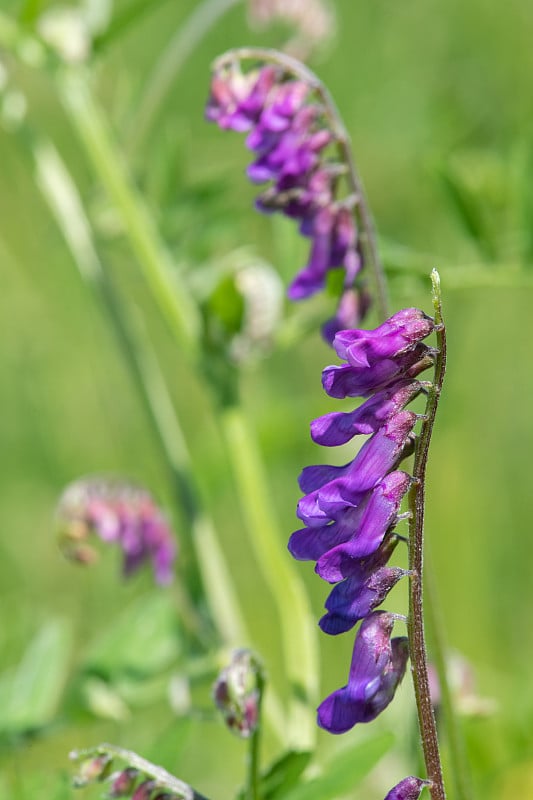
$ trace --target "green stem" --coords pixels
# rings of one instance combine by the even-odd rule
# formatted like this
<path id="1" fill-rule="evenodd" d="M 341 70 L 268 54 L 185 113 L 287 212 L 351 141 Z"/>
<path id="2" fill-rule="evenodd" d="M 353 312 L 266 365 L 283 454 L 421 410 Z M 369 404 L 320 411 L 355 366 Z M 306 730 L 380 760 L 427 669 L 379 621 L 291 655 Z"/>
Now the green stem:
<path id="1" fill-rule="evenodd" d="M 114 759 L 120 759 L 128 766 L 136 769 L 145 776 L 155 782 L 155 788 L 165 790 L 176 796 L 181 800 L 207 800 L 204 796 L 199 793 L 188 784 L 169 773 L 164 769 L 143 758 L 134 752 L 112 744 L 104 743 L 91 748 L 70 752 L 70 759 L 77 761 L 103 756 L 109 756 Z"/>
<path id="2" fill-rule="evenodd" d="M 294 747 L 303 750 L 312 748 L 316 735 L 314 710 L 318 688 L 318 677 L 317 650 L 315 628 L 303 582 L 292 566 L 285 549 L 282 545 L 273 511 L 275 500 L 268 495 L 268 481 L 254 433 L 248 424 L 240 407 L 232 406 L 222 409 L 221 423 L 231 464 L 235 475 L 244 517 L 257 560 L 277 606 L 289 682 L 291 686 L 291 701 L 288 736 Z"/>
<path id="3" fill-rule="evenodd" d="M 377 308 L 380 318 L 385 319 L 389 314 L 389 305 L 387 287 L 382 263 L 379 254 L 373 217 L 366 197 L 363 182 L 358 172 L 353 155 L 349 136 L 337 107 L 329 91 L 316 74 L 296 59 L 273 49 L 246 47 L 228 51 L 218 58 L 213 65 L 213 69 L 236 60 L 252 60 L 267 61 L 277 64 L 300 80 L 306 83 L 319 97 L 324 107 L 325 114 L 340 150 L 341 156 L 347 168 L 347 178 L 350 190 L 355 200 L 354 208 L 359 217 L 361 235 L 366 257 L 370 265 L 374 280 Z"/>
<path id="4" fill-rule="evenodd" d="M 426 553 L 426 576 L 430 575 L 431 581 L 426 578 L 424 596 L 426 618 L 430 634 L 432 658 L 438 676 L 440 691 L 440 704 L 445 722 L 449 752 L 450 773 L 454 786 L 456 800 L 471 800 L 472 794 L 470 784 L 470 779 L 463 738 L 449 685 L 446 660 L 446 649 L 444 641 L 444 628 L 437 602 L 434 575 L 427 563 L 428 557 Z"/>
<path id="5" fill-rule="evenodd" d="M 257 666 L 257 689 L 258 693 L 257 712 L 258 723 L 250 738 L 247 762 L 247 769 L 246 782 L 244 792 L 244 800 L 260 800 L 259 795 L 260 769 L 260 744 L 262 724 L 261 712 L 263 695 L 265 686 L 265 680 L 262 667 L 259 663 Z"/>
<path id="6" fill-rule="evenodd" d="M 164 101 L 184 64 L 196 49 L 201 41 L 219 21 L 221 17 L 242 0 L 205 0 L 196 6 L 186 21 L 176 32 L 160 55 L 145 83 L 143 92 L 136 105 L 136 111 L 131 129 L 132 131 L 128 145 L 128 151 L 132 153 L 140 148 L 157 118 Z"/>
<path id="7" fill-rule="evenodd" d="M 436 359 L 434 383 L 429 387 L 424 423 L 417 441 L 413 473 L 414 481 L 408 497 L 411 514 L 409 525 L 409 569 L 411 573 L 409 598 L 408 634 L 412 673 L 424 759 L 428 778 L 432 782 L 429 790 L 433 800 L 446 800 L 436 724 L 430 696 L 423 612 L 423 575 L 425 491 L 426 469 L 432 432 L 446 368 L 446 333 L 442 315 L 439 276 L 434 269 L 432 275 L 438 354 Z"/>
<path id="8" fill-rule="evenodd" d="M 197 354 L 200 332 L 200 318 L 198 310 L 180 276 L 164 243 L 160 237 L 149 211 L 129 176 L 127 168 L 119 150 L 115 145 L 103 114 L 91 93 L 83 72 L 71 70 L 58 74 L 57 86 L 61 100 L 90 162 L 99 180 L 114 204 L 123 224 L 125 233 L 147 281 L 179 343 L 190 353 Z"/>

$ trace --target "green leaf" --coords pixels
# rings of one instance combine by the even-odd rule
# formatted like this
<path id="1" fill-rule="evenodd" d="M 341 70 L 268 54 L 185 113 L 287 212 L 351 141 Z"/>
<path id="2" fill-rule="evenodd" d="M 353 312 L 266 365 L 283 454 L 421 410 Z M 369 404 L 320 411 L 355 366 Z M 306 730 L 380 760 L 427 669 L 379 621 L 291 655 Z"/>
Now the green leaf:
<path id="1" fill-rule="evenodd" d="M 141 677 L 151 676 L 167 668 L 178 658 L 181 648 L 179 622 L 169 593 L 157 589 L 153 594 L 141 597 L 110 625 L 90 648 L 85 660 L 86 669 L 112 679 L 124 673 Z"/>
<path id="2" fill-rule="evenodd" d="M 26 650 L 20 663 L 11 675 L 6 674 L 0 682 L 0 695 L 3 699 L 2 705 L 3 711 L 0 723 L 0 730 L 6 733 L 19 733 L 37 730 L 50 722 L 53 717 L 66 681 L 68 664 L 71 648 L 71 629 L 65 621 L 55 620 L 44 625 Z"/>
<path id="3" fill-rule="evenodd" d="M 260 793 L 264 800 L 273 800 L 282 794 L 284 795 L 290 789 L 295 786 L 300 776 L 309 763 L 312 753 L 305 751 L 290 751 L 283 754 L 279 759 L 275 761 L 261 778 L 261 789 Z"/>
<path id="4" fill-rule="evenodd" d="M 300 784 L 284 795 L 284 800 L 327 800 L 353 793 L 354 788 L 371 770 L 391 747 L 394 741 L 392 734 L 384 734 L 368 740 L 354 747 L 347 748 L 336 754 L 326 765 L 324 775 Z"/>

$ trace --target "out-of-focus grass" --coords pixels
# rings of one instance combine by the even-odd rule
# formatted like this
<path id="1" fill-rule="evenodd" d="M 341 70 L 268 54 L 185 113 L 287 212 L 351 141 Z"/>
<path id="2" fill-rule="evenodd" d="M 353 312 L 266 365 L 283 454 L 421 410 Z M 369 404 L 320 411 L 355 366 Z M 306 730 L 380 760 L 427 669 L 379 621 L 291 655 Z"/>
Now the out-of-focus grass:
<path id="1" fill-rule="evenodd" d="M 52 517 L 55 500 L 64 483 L 85 472 L 124 472 L 148 485 L 164 500 L 170 495 L 142 411 L 104 321 L 80 279 L 34 181 L 29 160 L 13 135 L 1 130 L 0 141 L 3 177 L 0 193 L 1 318 L 0 356 L 4 376 L 0 383 L 1 501 L 0 577 L 3 624 L 0 630 L 0 668 L 13 667 L 40 626 L 54 616 L 70 618 L 74 634 L 73 668 L 103 625 L 149 587 L 146 576 L 118 586 L 116 562 L 84 574 L 62 561 L 54 541 Z M 478 798 L 527 796 L 531 778 L 533 691 L 527 668 L 532 658 L 530 564 L 532 501 L 530 488 L 533 433 L 530 408 L 533 391 L 531 289 L 448 289 L 443 288 L 450 341 L 449 372 L 433 446 L 429 474 L 427 529 L 448 641 L 471 661 L 479 679 L 479 693 L 497 701 L 494 718 L 468 722 L 467 733 Z M 340 33 L 318 69 L 343 110 L 382 236 L 428 254 L 427 267 L 472 263 L 479 255 L 447 204 L 436 168 L 461 148 L 485 148 L 503 158 L 520 142 L 531 150 L 532 9 L 525 0 L 490 6 L 482 1 L 336 3 Z M 210 60 L 223 49 L 249 42 L 277 44 L 276 34 L 249 34 L 241 5 L 228 14 L 187 63 L 143 149 L 132 158 L 138 172 L 171 169 L 168 142 L 184 154 L 175 186 L 183 205 L 166 213 L 166 225 L 179 214 L 201 257 L 251 243 L 275 264 L 283 253 L 275 224 L 251 211 L 253 193 L 242 175 L 247 156 L 238 135 L 224 135 L 202 122 Z M 112 738 L 162 760 L 209 795 L 226 799 L 240 779 L 241 746 L 211 723 L 195 723 L 185 736 L 162 701 L 123 723 L 96 722 L 86 714 L 73 724 L 60 719 L 40 740 L 3 743 L 8 797 L 55 796 L 52 789 L 35 790 L 36 777 L 64 766 L 68 749 Z M 272 676 L 282 685 L 274 608 L 255 569 L 206 399 L 171 344 L 131 266 L 131 257 L 122 244 L 109 247 L 124 286 L 145 306 L 171 378 L 173 392 L 202 481 L 209 496 L 247 613 Z M 316 335 L 287 352 L 278 352 L 263 362 L 245 382 L 245 402 L 258 427 L 268 466 L 276 512 L 287 535 L 293 527 L 299 467 L 323 457 L 309 441 L 305 420 L 334 407 L 320 390 L 320 370 L 332 357 Z M 94 69 L 99 93 L 126 148 L 132 107 L 145 75 L 170 35 L 196 3 L 161 3 L 114 42 Z M 94 207 L 106 207 L 56 102 L 49 79 L 23 76 L 30 97 L 30 121 L 53 137 Z M 344 682 L 351 642 L 324 641 L 324 691 Z M 222 182 L 221 199 L 187 217 L 186 194 L 213 177 Z M 326 588 L 302 565 L 318 615 Z M 426 293 L 417 285 L 407 302 L 429 308 L 429 280 Z M 391 708 L 388 724 L 404 725 Z M 393 297 L 394 305 L 407 301 L 404 294 Z M 5 10 L 18 11 L 20 3 L 10 2 Z M 284 262 L 284 276 L 297 268 Z M 176 255 L 182 257 L 178 227 Z"/>

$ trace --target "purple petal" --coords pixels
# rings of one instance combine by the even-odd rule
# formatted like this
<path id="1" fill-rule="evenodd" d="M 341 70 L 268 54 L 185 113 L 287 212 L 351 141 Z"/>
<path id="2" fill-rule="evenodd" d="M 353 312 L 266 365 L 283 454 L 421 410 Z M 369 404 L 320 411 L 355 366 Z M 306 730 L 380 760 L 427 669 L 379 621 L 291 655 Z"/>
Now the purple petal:
<path id="1" fill-rule="evenodd" d="M 432 350 L 419 342 L 410 350 L 394 359 L 385 358 L 374 363 L 367 367 L 355 367 L 351 365 L 333 366 L 326 367 L 322 374 L 322 381 L 324 389 L 330 396 L 341 399 L 348 396 L 354 397 L 361 396 L 366 396 L 389 386 L 398 381 L 404 382 L 413 377 L 432 363 L 430 359 Z"/>
<path id="2" fill-rule="evenodd" d="M 409 308 L 400 311 L 377 328 L 372 330 L 359 329 L 342 331 L 337 334 L 334 341 L 334 347 L 338 355 L 354 367 L 366 366 L 380 359 L 396 357 L 431 334 L 434 328 L 434 321 L 417 308 Z"/>
<path id="3" fill-rule="evenodd" d="M 418 800 L 424 787 L 428 787 L 432 784 L 430 782 L 413 776 L 411 776 L 404 779 L 392 789 L 389 792 L 385 798 L 385 800 Z"/>
<path id="4" fill-rule="evenodd" d="M 368 614 L 381 604 L 389 592 L 400 579 L 406 575 L 407 571 L 397 567 L 384 566 L 378 569 L 370 575 L 362 582 L 359 577 L 346 579 L 334 587 L 327 598 L 325 605 L 328 613 L 321 618 L 319 625 L 324 632 L 331 635 L 336 635 L 350 629 L 360 620 L 368 616 Z"/>
<path id="5" fill-rule="evenodd" d="M 327 414 L 314 420 L 311 424 L 311 437 L 318 444 L 325 446 L 337 446 L 345 443 L 358 434 L 370 434 L 375 432 L 389 419 L 412 400 L 421 390 L 421 384 L 417 381 L 408 383 L 399 383 L 390 388 L 380 391 L 352 412 L 335 412 Z"/>
<path id="6" fill-rule="evenodd" d="M 403 676 L 408 656 L 407 647 L 407 639 L 403 637 L 390 640 L 390 635 L 394 622 L 394 615 L 384 612 L 372 612 L 362 623 L 356 636 L 348 684 L 325 699 L 318 709 L 318 724 L 332 733 L 338 734 L 346 731 L 359 722 L 368 722 L 376 718 L 392 700 L 397 687 Z"/>

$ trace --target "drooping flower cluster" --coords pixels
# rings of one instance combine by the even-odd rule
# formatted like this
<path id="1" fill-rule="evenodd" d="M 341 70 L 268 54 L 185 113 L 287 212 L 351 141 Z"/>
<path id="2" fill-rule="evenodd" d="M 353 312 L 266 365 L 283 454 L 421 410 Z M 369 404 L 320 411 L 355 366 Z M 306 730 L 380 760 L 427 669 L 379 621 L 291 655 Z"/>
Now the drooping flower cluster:
<path id="1" fill-rule="evenodd" d="M 92 563 L 97 557 L 97 553 L 88 541 L 91 534 L 95 534 L 104 542 L 116 542 L 123 551 L 123 571 L 126 578 L 138 570 L 144 562 L 151 561 L 156 581 L 161 584 L 169 584 L 173 578 L 173 567 L 176 554 L 176 543 L 167 520 L 149 493 L 140 487 L 123 480 L 112 480 L 99 477 L 87 477 L 76 481 L 66 487 L 59 501 L 57 513 L 61 546 L 67 556 L 81 563 Z"/>
<path id="2" fill-rule="evenodd" d="M 119 761 L 128 761 L 131 756 L 139 763 L 137 767 L 116 765 L 116 748 L 106 744 L 88 751 L 73 751 L 70 755 L 71 759 L 79 762 L 78 773 L 73 781 L 75 788 L 83 788 L 95 783 L 105 784 L 107 788 L 105 798 L 131 798 L 131 800 L 176 800 L 183 797 L 185 789 L 188 797 L 201 798 L 193 789 L 175 778 L 160 767 L 151 764 L 128 751 L 121 751 L 118 756 Z M 105 748 L 111 752 L 97 752 Z M 177 783 L 180 788 L 173 789 Z"/>
<path id="3" fill-rule="evenodd" d="M 353 412 L 332 412 L 311 423 L 311 435 L 316 443 L 328 446 L 342 445 L 358 434 L 371 434 L 352 461 L 343 466 L 319 465 L 305 468 L 298 479 L 304 495 L 299 502 L 297 514 L 306 526 L 292 534 L 288 547 L 295 559 L 316 561 L 316 571 L 324 580 L 335 585 L 325 603 L 327 612 L 319 624 L 324 632 L 335 635 L 348 630 L 363 619 L 356 636 L 352 664 L 347 686 L 335 692 L 322 703 L 318 711 L 319 725 L 334 733 L 344 732 L 357 723 L 373 720 L 391 701 L 404 672 L 407 658 L 407 644 L 405 638 L 389 639 L 396 615 L 375 610 L 406 571 L 386 565 L 400 538 L 393 531 L 399 520 L 402 499 L 412 484 L 411 476 L 397 467 L 413 449 L 415 424 L 420 416 L 404 407 L 424 389 L 417 376 L 434 363 L 434 351 L 422 342 L 435 329 L 434 321 L 413 307 L 399 312 L 374 330 L 344 330 L 335 335 L 334 348 L 345 365 L 326 367 L 321 380 L 325 390 L 332 398 L 363 397 L 368 399 Z"/>
<path id="4" fill-rule="evenodd" d="M 206 112 L 207 119 L 218 124 L 220 128 L 248 133 L 246 144 L 256 158 L 247 170 L 249 179 L 258 184 L 270 182 L 270 186 L 261 192 L 256 201 L 257 210 L 267 213 L 278 211 L 298 221 L 301 234 L 312 241 L 307 265 L 297 273 L 288 290 L 290 300 L 301 300 L 323 289 L 330 271 L 343 269 L 344 280 L 337 315 L 324 326 L 324 335 L 330 342 L 338 330 L 358 324 L 368 308 L 369 298 L 365 290 L 355 285 L 363 264 L 363 258 L 354 216 L 354 206 L 359 200 L 353 195 L 340 199 L 339 182 L 347 170 L 346 164 L 328 155 L 330 145 L 335 143 L 337 137 L 324 112 L 324 106 L 314 100 L 314 90 L 307 82 L 290 77 L 280 66 L 268 65 L 244 74 L 235 60 L 222 59 L 214 69 Z"/>

